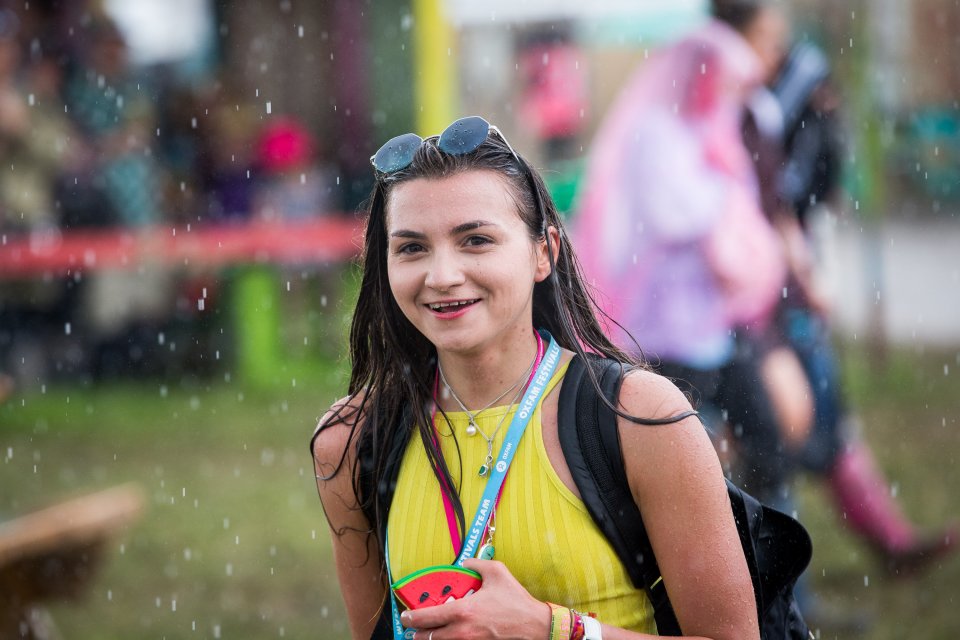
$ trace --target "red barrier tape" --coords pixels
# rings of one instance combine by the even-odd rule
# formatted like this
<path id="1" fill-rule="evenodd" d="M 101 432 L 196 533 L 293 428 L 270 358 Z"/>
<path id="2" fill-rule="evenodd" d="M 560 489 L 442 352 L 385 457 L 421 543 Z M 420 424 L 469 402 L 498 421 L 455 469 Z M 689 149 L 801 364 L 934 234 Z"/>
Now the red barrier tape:
<path id="1" fill-rule="evenodd" d="M 362 228 L 359 220 L 339 217 L 318 219 L 306 222 L 256 222 L 248 224 L 198 228 L 161 226 L 118 230 L 51 232 L 21 236 L 0 235 L 0 278 L 16 278 L 104 268 L 135 268 L 140 265 L 216 267 L 230 264 L 255 262 L 308 263 L 340 262 L 358 256 L 362 242 Z"/>

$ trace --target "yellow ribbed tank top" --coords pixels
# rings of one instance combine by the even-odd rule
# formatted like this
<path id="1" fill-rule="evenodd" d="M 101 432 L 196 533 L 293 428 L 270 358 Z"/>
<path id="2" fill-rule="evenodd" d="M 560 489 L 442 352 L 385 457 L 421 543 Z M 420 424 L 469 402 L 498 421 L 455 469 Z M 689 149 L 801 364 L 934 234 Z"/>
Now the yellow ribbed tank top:
<path id="1" fill-rule="evenodd" d="M 495 559 L 503 562 L 533 597 L 595 614 L 602 622 L 638 632 L 657 633 L 652 611 L 644 591 L 635 589 L 611 546 L 592 520 L 583 503 L 562 482 L 547 457 L 541 430 L 541 409 L 538 405 L 517 449 L 495 515 Z M 388 518 L 390 571 L 393 581 L 428 566 L 453 563 L 455 558 L 438 483 L 419 437 L 415 432 L 405 452 Z M 477 472 L 487 454 L 487 444 L 481 435 L 467 436 L 468 416 L 462 412 L 448 412 L 449 425 L 438 411 L 436 421 L 441 449 L 456 483 L 463 467 L 462 482 L 459 492 L 468 524 L 474 515 L 486 482 Z M 496 459 L 516 406 L 489 408 L 476 418 L 481 430 L 489 436 L 503 417 L 508 414 L 494 440 L 493 454 Z M 558 384 L 566 370 L 565 364 L 553 375 L 544 397 Z"/>

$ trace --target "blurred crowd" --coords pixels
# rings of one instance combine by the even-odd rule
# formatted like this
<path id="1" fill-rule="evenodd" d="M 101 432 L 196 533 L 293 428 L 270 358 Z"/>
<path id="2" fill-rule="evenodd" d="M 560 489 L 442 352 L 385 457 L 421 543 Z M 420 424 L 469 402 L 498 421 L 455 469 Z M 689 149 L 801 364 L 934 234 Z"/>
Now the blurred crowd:
<path id="1" fill-rule="evenodd" d="M 49 14 L 28 5 L 0 10 L 0 152 L 5 170 L 0 175 L 0 232 L 5 238 L 47 242 L 65 233 L 96 229 L 137 229 L 153 225 L 201 226 L 259 221 L 306 220 L 342 209 L 337 172 L 318 139 L 304 122 L 287 114 L 268 114 L 220 78 L 185 81 L 166 67 L 134 67 L 123 31 L 102 11 L 73 14 L 69 6 Z M 213 331 L 208 318 L 200 318 L 196 299 L 204 297 L 208 316 L 220 291 L 218 277 L 162 265 L 142 265 L 135 269 L 74 271 L 66 276 L 39 272 L 34 278 L 0 279 L 0 368 L 32 384 L 61 374 L 95 376 L 155 371 L 174 364 L 196 368 L 197 358 L 189 342 Z M 178 326 L 184 328 L 180 354 L 170 348 Z"/>
<path id="2" fill-rule="evenodd" d="M 808 41 L 792 42 L 788 16 L 781 4 L 764 0 L 712 0 L 713 19 L 653 54 L 627 81 L 593 141 L 574 231 L 584 270 L 597 286 L 607 312 L 624 326 L 611 328 L 624 348 L 643 352 L 653 366 L 691 395 L 711 429 L 719 451 L 736 483 L 783 512 L 795 512 L 791 481 L 801 472 L 819 479 L 841 517 L 877 555 L 892 576 L 916 574 L 956 547 L 958 528 L 954 524 L 927 534 L 911 522 L 893 496 L 854 415 L 847 408 L 830 329 L 830 305 L 813 276 L 816 251 L 811 236 L 811 218 L 837 195 L 845 149 L 839 93 L 825 54 Z M 812 620 L 863 631 L 868 621 L 855 612 L 835 612 L 808 592 L 803 581 L 796 588 L 801 606 Z"/>

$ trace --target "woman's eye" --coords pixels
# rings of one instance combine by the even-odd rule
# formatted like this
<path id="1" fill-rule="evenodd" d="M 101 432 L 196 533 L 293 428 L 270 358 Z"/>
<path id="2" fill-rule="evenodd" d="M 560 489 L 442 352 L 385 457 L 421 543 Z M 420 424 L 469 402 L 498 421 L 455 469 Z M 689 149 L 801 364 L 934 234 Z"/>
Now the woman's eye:
<path id="1" fill-rule="evenodd" d="M 492 244 L 493 240 L 486 236 L 474 235 L 466 238 L 465 244 L 472 247 L 483 246 L 488 244 Z"/>
<path id="2" fill-rule="evenodd" d="M 417 253 L 423 250 L 422 244 L 414 243 L 408 243 L 401 245 L 395 249 L 395 253 L 402 255 L 409 255 Z"/>

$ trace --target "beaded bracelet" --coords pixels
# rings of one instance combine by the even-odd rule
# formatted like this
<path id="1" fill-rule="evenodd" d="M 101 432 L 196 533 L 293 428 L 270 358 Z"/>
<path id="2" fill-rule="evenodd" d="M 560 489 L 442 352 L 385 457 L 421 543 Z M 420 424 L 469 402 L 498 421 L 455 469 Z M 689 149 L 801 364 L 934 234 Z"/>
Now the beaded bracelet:
<path id="1" fill-rule="evenodd" d="M 573 622 L 570 636 L 570 640 L 583 640 L 585 631 L 583 621 L 582 614 L 576 611 L 571 609 L 571 613 L 573 618 Z"/>

